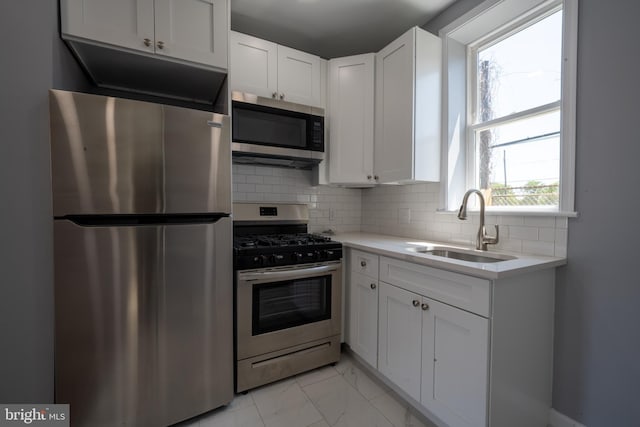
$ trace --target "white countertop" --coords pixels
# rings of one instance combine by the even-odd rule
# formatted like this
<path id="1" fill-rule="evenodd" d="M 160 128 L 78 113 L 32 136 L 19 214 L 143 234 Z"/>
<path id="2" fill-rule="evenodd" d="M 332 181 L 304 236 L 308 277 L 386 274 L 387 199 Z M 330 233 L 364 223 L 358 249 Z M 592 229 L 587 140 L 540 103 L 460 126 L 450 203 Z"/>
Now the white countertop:
<path id="1" fill-rule="evenodd" d="M 533 271 L 558 267 L 566 264 L 566 258 L 529 255 L 511 252 L 493 251 L 476 251 L 468 247 L 439 242 L 377 234 L 365 233 L 340 233 L 331 237 L 335 240 L 341 242 L 344 246 L 428 266 L 487 279 L 499 279 Z M 478 263 L 442 257 L 424 253 L 415 252 L 415 248 L 421 248 L 427 246 L 440 246 L 461 249 L 467 251 L 472 250 L 479 255 L 509 255 L 517 258 L 493 263 Z"/>

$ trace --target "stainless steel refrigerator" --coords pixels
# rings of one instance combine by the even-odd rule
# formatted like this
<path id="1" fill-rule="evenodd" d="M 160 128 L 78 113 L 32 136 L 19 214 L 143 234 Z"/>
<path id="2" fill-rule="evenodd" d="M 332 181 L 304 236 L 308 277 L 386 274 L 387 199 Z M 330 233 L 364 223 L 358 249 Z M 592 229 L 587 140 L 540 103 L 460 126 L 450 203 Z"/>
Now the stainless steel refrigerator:
<path id="1" fill-rule="evenodd" d="M 71 426 L 166 426 L 229 403 L 233 397 L 232 286 L 231 163 L 228 117 L 212 113 L 115 98 L 52 90 L 50 94 L 55 280 L 55 402 L 70 404 Z"/>

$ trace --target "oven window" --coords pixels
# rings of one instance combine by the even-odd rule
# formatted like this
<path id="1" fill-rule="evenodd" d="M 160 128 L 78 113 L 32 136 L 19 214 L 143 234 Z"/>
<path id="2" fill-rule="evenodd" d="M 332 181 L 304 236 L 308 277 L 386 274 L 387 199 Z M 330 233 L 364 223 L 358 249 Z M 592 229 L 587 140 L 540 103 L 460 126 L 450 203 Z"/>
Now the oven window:
<path id="1" fill-rule="evenodd" d="M 255 335 L 302 325 L 328 319 L 331 317 L 331 275 L 255 285 L 253 285 L 253 316 L 252 335 Z"/>
<path id="2" fill-rule="evenodd" d="M 252 107 L 254 109 L 244 108 L 240 108 L 236 106 L 233 109 L 233 142 L 252 143 L 300 149 L 305 149 L 307 145 L 307 121 L 305 117 L 299 114 L 293 113 L 289 115 L 277 114 L 268 111 L 261 111 L 260 107 L 256 106 Z"/>

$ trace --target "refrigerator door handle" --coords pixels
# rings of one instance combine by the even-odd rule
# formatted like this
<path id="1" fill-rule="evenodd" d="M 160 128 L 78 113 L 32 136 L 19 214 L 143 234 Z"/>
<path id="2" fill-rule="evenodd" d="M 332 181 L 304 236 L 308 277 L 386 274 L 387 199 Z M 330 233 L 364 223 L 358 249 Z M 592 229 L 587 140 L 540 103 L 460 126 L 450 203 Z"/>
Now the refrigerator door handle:
<path id="1" fill-rule="evenodd" d="M 223 126 L 223 124 L 222 123 L 211 120 L 208 120 L 207 123 L 210 127 L 218 128 L 222 128 Z"/>
<path id="2" fill-rule="evenodd" d="M 84 226 L 89 227 L 93 226 L 98 227 L 121 226 L 166 226 L 177 225 L 200 224 L 210 224 L 217 223 L 220 219 L 229 217 L 229 214 L 225 213 L 220 214 L 216 213 L 208 214 L 158 214 L 136 215 L 125 214 L 109 215 L 67 215 L 54 218 L 60 220 L 68 220 L 79 226 Z"/>

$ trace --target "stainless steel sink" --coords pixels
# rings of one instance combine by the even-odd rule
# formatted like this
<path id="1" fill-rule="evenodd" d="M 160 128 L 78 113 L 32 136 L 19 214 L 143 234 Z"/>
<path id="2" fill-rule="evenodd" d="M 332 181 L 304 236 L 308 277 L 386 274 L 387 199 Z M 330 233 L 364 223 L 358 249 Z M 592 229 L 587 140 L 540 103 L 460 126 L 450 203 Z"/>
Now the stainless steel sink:
<path id="1" fill-rule="evenodd" d="M 469 262 L 482 263 L 493 263 L 516 259 L 516 257 L 502 254 L 480 254 L 468 251 L 450 248 L 441 248 L 426 247 L 422 248 L 414 248 L 413 251 L 424 254 L 447 258 L 460 260 Z"/>

